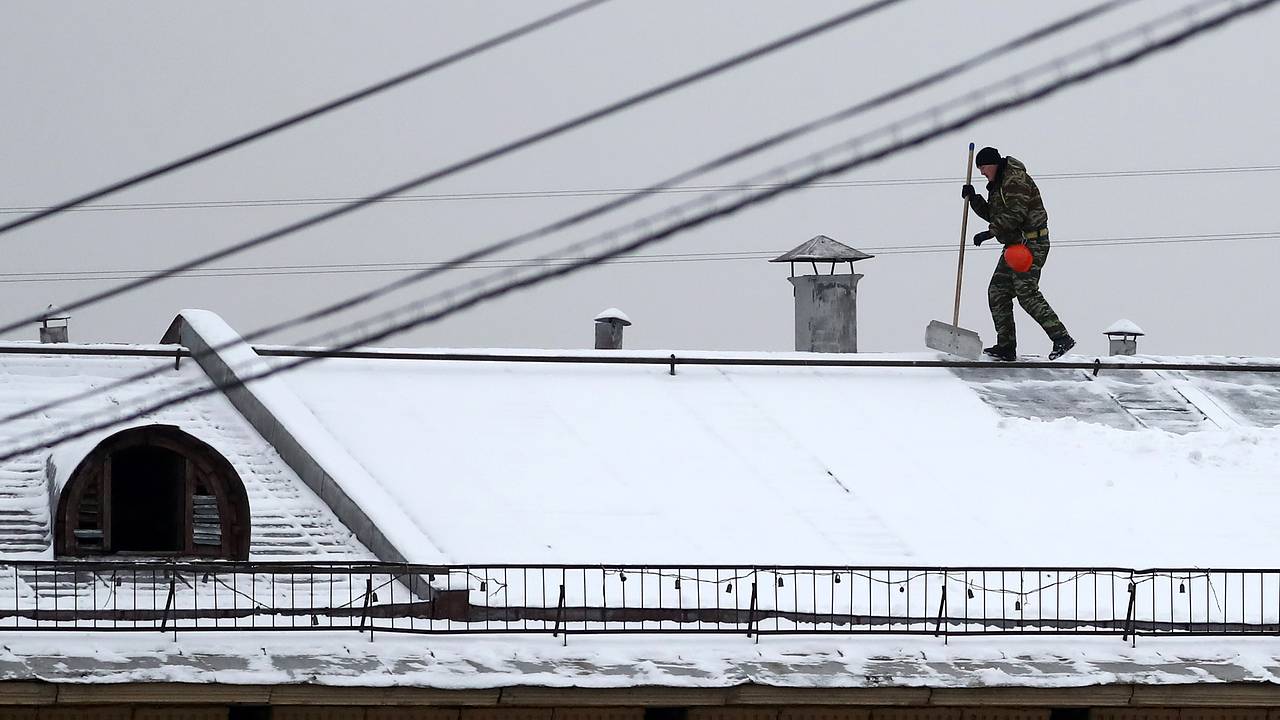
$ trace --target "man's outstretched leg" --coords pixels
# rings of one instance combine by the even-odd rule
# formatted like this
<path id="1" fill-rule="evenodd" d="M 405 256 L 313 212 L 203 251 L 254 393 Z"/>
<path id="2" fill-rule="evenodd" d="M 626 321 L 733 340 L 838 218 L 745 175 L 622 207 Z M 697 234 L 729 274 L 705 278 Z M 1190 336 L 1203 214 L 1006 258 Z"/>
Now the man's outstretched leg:
<path id="1" fill-rule="evenodd" d="M 1031 269 L 1024 273 L 1013 273 L 1013 285 L 1016 296 L 1020 305 L 1042 328 L 1054 344 L 1048 359 L 1056 359 L 1071 349 L 1076 343 L 1039 289 L 1039 279 L 1049 251 L 1048 237 L 1026 241 L 1026 246 L 1032 251 L 1033 263 Z"/>
<path id="2" fill-rule="evenodd" d="M 1007 361 L 1016 360 L 1016 328 L 1013 315 L 1013 300 L 1016 295 L 1014 284 L 1014 274 L 1001 255 L 988 287 L 988 300 L 997 336 L 996 344 L 984 350 L 984 354 L 998 360 Z"/>

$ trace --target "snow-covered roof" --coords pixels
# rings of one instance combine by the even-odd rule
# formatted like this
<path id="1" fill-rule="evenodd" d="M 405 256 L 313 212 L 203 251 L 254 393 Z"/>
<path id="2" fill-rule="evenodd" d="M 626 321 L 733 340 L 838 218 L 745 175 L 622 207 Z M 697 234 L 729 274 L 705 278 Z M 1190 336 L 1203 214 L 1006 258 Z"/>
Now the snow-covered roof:
<path id="1" fill-rule="evenodd" d="M 1280 465 L 1280 373 L 1239 366 L 1235 371 L 984 367 L 847 367 L 803 365 L 832 357 L 797 353 L 680 353 L 703 364 L 666 365 L 667 352 L 436 351 L 434 359 L 363 357 L 325 359 L 247 390 L 410 561 L 444 563 L 1053 565 L 1269 567 L 1280 532 L 1273 521 L 1274 468 Z M 1030 639 L 832 638 L 574 638 L 566 649 L 550 636 L 418 639 L 380 633 L 377 644 L 352 640 L 350 631 L 299 636 L 183 634 L 178 641 L 112 635 L 110 640 L 67 644 L 68 635 L 10 634 L 0 657 L 0 679 L 91 682 L 162 681 L 480 688 L 524 686 L 627 687 L 1057 687 L 1116 684 L 1280 682 L 1271 669 L 1280 664 L 1266 640 L 1147 638 L 1134 650 L 1115 637 Z M 250 492 L 255 560 L 285 554 L 276 537 L 308 538 L 287 551 L 295 557 L 370 559 L 339 518 L 346 516 L 313 493 L 237 405 L 215 395 L 137 421 L 174 424 L 210 444 L 230 459 Z M 60 346 L 32 354 L 0 353 L 0 413 L 80 392 L 175 358 L 73 354 Z M 28 512 L 37 531 L 21 552 L 8 536 L 4 557 L 48 557 L 49 489 L 95 442 L 114 430 L 0 466 L 0 509 Z M 3 443 L 107 404 L 114 406 L 202 375 L 196 361 L 183 358 L 178 367 L 138 386 L 0 427 Z M 234 344 L 238 337 L 215 316 L 193 312 L 188 318 L 211 344 Z M 218 353 L 228 363 L 276 364 L 242 344 Z M 1263 364 L 1262 360 L 1179 358 L 1181 363 Z M 859 356 L 908 362 L 937 356 Z"/>
<path id="2" fill-rule="evenodd" d="M 987 369 L 681 366 L 674 376 L 662 365 L 429 360 L 327 359 L 283 376 L 285 385 L 452 562 L 755 563 L 1166 565 L 1267 565 L 1280 535 L 1269 506 L 1280 449 L 1280 378 L 1274 373 L 1237 373 Z M 1185 532 L 1211 518 L 1229 518 L 1208 533 Z M 727 360 L 767 357 L 762 354 L 730 354 Z"/>
<path id="3" fill-rule="evenodd" d="M 174 425 L 214 447 L 232 464 L 245 486 L 251 508 L 251 557 L 256 558 L 372 559 L 372 555 L 353 538 L 351 533 L 224 398 L 216 394 L 157 412 L 124 425 L 112 427 L 46 451 L 38 451 L 0 463 L 0 515 L 9 516 L 0 526 L 0 548 L 5 558 L 51 558 L 52 503 L 78 462 L 102 439 L 126 427 L 153 424 Z M 158 366 L 172 369 L 147 380 L 0 424 L 0 446 L 10 446 L 52 428 L 69 427 L 85 413 L 122 406 L 205 377 L 197 364 L 187 359 L 174 368 L 174 355 L 138 356 L 136 350 L 176 353 L 175 346 L 44 345 L 24 343 L 0 347 L 0 414 L 7 416 L 40 404 L 78 395 Z"/>
<path id="4" fill-rule="evenodd" d="M 809 689 L 910 688 L 1031 688 L 1120 686 L 1197 685 L 1201 703 L 1208 697 L 1204 685 L 1280 684 L 1280 660 L 1271 639 L 1166 639 L 1132 648 L 1118 637 L 1091 639 L 1002 638 L 998 643 L 972 638 L 867 638 L 763 638 L 759 644 L 746 637 L 572 637 L 567 646 L 551 636 L 474 638 L 378 635 L 375 640 L 349 632 L 308 632 L 293 636 L 261 632 L 180 634 L 176 642 L 164 634 L 115 634 L 105 638 L 67 633 L 7 634 L 0 656 L 0 679 L 84 683 L 160 682 L 434 688 L 455 690 L 524 687 L 571 688 L 670 687 L 710 690 L 748 687 Z M 913 699 L 899 695 L 892 704 L 926 704 L 928 695 Z M 1118 692 L 1107 704 L 1127 704 Z"/>
<path id="5" fill-rule="evenodd" d="M 820 564 L 1246 565 L 1271 563 L 1267 549 L 1280 538 L 1268 505 L 1272 471 L 1280 454 L 1280 373 L 1238 372 L 985 368 L 751 366 L 750 361 L 816 361 L 825 357 L 795 353 L 681 353 L 709 365 L 618 364 L 616 353 L 583 350 L 559 353 L 574 362 L 520 362 L 537 351 L 439 351 L 437 360 L 329 358 L 252 387 L 270 412 L 280 416 L 360 509 L 413 562 Z M 369 555 L 225 399 L 210 398 L 159 412 L 152 420 L 178 425 L 224 452 L 247 480 L 255 515 L 322 533 L 352 558 Z M 170 358 L 75 355 L 44 349 L 39 355 L 0 354 L 0 404 L 8 411 L 95 387 Z M 195 361 L 95 402 L 120 404 L 201 373 Z M 20 501 L 36 514 L 27 552 L 48 553 L 48 504 L 40 481 Z M 4 426 L 7 441 L 90 408 L 83 402 Z M 64 476 L 103 433 L 54 451 L 55 481 Z M 9 463 L 13 478 L 43 476 L 46 458 L 33 456 Z M 1207 517 L 1233 518 L 1212 533 L 1185 533 Z M 191 314 L 225 336 L 236 337 L 216 316 Z M 224 356 L 258 359 L 243 345 Z M 668 352 L 629 353 L 664 362 Z M 1107 527 L 1107 534 L 1079 533 L 1080 527 Z"/>
<path id="6" fill-rule="evenodd" d="M 1133 321 L 1126 319 L 1119 319 L 1102 332 L 1106 335 L 1119 334 L 1140 336 L 1145 335 L 1144 331 Z"/>

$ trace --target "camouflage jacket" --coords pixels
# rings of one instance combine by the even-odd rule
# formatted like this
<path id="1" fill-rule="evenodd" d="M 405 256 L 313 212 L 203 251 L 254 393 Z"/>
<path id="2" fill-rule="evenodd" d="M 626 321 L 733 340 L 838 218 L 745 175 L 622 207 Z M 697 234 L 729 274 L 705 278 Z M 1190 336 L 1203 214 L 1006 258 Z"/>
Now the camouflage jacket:
<path id="1" fill-rule="evenodd" d="M 990 229 L 1001 243 L 1008 245 L 1022 242 L 1024 232 L 1040 230 L 1047 227 L 1048 219 L 1039 190 L 1033 179 L 1027 174 L 1025 166 L 1014 157 L 1006 157 L 1002 161 L 995 180 L 987 184 L 988 199 L 975 194 L 971 197 L 970 204 L 977 215 L 990 223 Z"/>

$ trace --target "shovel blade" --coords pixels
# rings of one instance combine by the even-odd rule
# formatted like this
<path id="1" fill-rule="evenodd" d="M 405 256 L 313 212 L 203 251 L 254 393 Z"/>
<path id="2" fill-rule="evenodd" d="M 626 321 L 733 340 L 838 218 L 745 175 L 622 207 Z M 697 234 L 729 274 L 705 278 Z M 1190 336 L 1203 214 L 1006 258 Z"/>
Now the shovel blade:
<path id="1" fill-rule="evenodd" d="M 982 348 L 982 342 L 980 337 L 976 332 L 934 320 L 927 326 L 925 340 L 926 346 L 932 349 L 972 360 L 977 360 L 981 358 Z"/>

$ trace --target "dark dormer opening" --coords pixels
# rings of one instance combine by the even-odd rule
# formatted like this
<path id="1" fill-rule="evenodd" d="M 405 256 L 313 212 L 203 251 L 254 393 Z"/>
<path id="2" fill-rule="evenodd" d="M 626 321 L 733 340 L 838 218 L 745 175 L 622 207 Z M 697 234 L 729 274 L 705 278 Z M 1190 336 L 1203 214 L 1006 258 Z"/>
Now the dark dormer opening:
<path id="1" fill-rule="evenodd" d="M 74 556 L 135 555 L 184 556 L 247 559 L 249 543 L 249 508 L 243 484 L 231 464 L 212 447 L 172 426 L 155 425 L 127 430 L 107 438 L 82 460 L 62 490 L 56 515 L 55 553 Z"/>
<path id="2" fill-rule="evenodd" d="M 113 534 L 113 549 L 117 552 L 178 553 L 183 550 L 184 493 L 186 462 L 183 455 L 163 447 L 139 446 L 118 451 L 111 458 L 112 468 L 111 511 Z"/>

